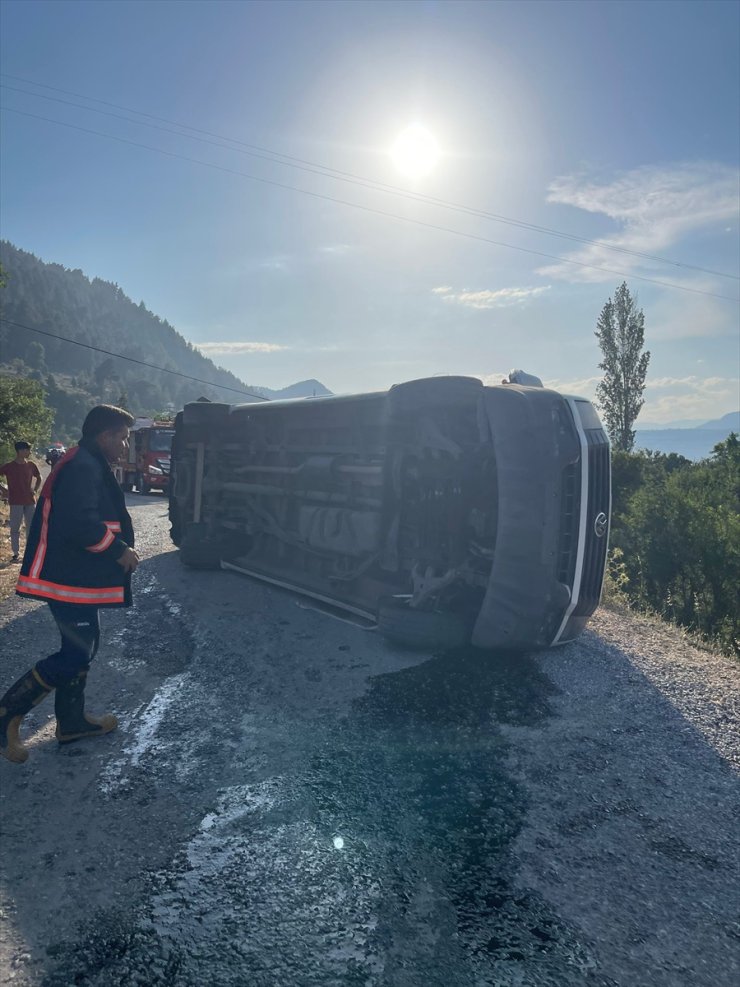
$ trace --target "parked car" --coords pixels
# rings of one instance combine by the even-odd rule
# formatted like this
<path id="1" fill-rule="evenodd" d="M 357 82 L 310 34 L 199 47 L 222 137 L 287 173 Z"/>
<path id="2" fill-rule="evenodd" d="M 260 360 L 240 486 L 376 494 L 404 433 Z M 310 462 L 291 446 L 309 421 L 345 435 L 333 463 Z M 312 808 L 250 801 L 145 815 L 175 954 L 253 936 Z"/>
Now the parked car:
<path id="1" fill-rule="evenodd" d="M 540 387 L 505 383 L 489 388 L 473 377 L 437 377 L 406 382 L 385 392 L 232 406 L 206 403 L 189 403 L 176 418 L 170 496 L 172 535 L 184 565 L 230 569 L 282 586 L 375 621 L 386 635 L 407 645 L 448 647 L 469 642 L 480 647 L 529 651 L 574 639 L 599 603 L 606 559 L 610 510 L 610 455 L 608 439 L 590 402 Z"/>
<path id="2" fill-rule="evenodd" d="M 46 450 L 45 457 L 45 462 L 52 467 L 63 457 L 66 452 L 66 447 L 61 443 L 55 443 Z"/>

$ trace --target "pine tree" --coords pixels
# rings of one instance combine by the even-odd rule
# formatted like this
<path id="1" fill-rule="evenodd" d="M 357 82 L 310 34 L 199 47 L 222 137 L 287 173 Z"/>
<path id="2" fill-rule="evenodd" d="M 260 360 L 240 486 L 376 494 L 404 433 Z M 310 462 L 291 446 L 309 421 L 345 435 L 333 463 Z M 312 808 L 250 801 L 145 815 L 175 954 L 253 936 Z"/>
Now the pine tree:
<path id="1" fill-rule="evenodd" d="M 644 351 L 644 312 L 637 308 L 637 297 L 633 297 L 624 281 L 604 306 L 598 319 L 596 335 L 603 355 L 599 368 L 605 373 L 596 390 L 597 400 L 614 448 L 628 452 L 632 450 L 635 438 L 633 427 L 644 402 L 642 397 L 650 355 L 649 351 Z"/>

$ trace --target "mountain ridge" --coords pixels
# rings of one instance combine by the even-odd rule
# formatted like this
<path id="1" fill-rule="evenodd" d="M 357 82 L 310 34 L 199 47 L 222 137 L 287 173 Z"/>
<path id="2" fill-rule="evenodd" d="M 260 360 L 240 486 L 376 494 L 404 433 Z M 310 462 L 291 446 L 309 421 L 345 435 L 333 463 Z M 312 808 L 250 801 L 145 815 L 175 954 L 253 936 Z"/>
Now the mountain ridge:
<path id="1" fill-rule="evenodd" d="M 732 433 L 740 434 L 740 412 L 730 412 L 717 419 L 710 420 L 691 427 L 678 427 L 664 426 L 649 428 L 636 427 L 635 449 L 669 454 L 674 453 L 692 460 L 700 460 L 710 456 L 715 446 L 724 441 Z"/>
<path id="2" fill-rule="evenodd" d="M 740 411 L 735 412 L 730 412 L 717 419 L 708 421 L 697 427 L 701 429 L 722 429 L 727 428 L 732 431 L 740 431 Z"/>
<path id="3" fill-rule="evenodd" d="M 124 403 L 136 415 L 149 415 L 178 409 L 202 396 L 214 401 L 247 402 L 250 396 L 308 396 L 313 393 L 330 393 L 319 381 L 303 381 L 279 390 L 250 385 L 209 359 L 165 320 L 127 296 L 118 285 L 42 259 L 4 240 L 0 241 L 0 259 L 6 278 L 0 293 L 4 323 L 0 323 L 0 372 L 34 378 L 43 386 L 47 401 L 55 412 L 54 437 L 67 441 L 76 437 L 87 410 L 96 403 Z"/>
<path id="4" fill-rule="evenodd" d="M 637 432 L 648 431 L 675 430 L 707 429 L 720 430 L 727 428 L 733 431 L 740 431 L 740 411 L 729 412 L 717 419 L 708 420 L 702 419 L 683 419 L 665 423 L 637 422 L 635 428 Z"/>

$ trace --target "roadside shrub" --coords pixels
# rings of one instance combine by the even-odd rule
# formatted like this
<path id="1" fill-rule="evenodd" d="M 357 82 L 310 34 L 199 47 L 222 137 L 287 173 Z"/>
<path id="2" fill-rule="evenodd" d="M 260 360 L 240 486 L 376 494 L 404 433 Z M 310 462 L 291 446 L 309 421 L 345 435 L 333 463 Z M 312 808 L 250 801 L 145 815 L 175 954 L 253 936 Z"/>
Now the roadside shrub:
<path id="1" fill-rule="evenodd" d="M 618 547 L 610 548 L 608 556 L 602 594 L 602 601 L 611 605 L 623 606 L 629 603 L 629 579 L 622 549 Z"/>
<path id="2" fill-rule="evenodd" d="M 740 656 L 740 443 L 734 434 L 715 448 L 710 458 L 694 464 L 682 457 L 650 453 L 615 453 L 614 461 L 612 548 L 608 575 L 632 603 L 649 609 L 718 643 L 724 650 Z"/>

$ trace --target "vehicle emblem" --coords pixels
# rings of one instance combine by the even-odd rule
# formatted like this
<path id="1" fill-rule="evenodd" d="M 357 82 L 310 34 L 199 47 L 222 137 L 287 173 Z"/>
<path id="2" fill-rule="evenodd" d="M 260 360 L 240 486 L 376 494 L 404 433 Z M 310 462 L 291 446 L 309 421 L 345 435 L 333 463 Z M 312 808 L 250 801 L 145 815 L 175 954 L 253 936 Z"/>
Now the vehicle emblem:
<path id="1" fill-rule="evenodd" d="M 605 536 L 608 526 L 608 520 L 606 515 L 601 511 L 596 517 L 594 521 L 594 531 L 597 538 L 601 538 Z"/>

